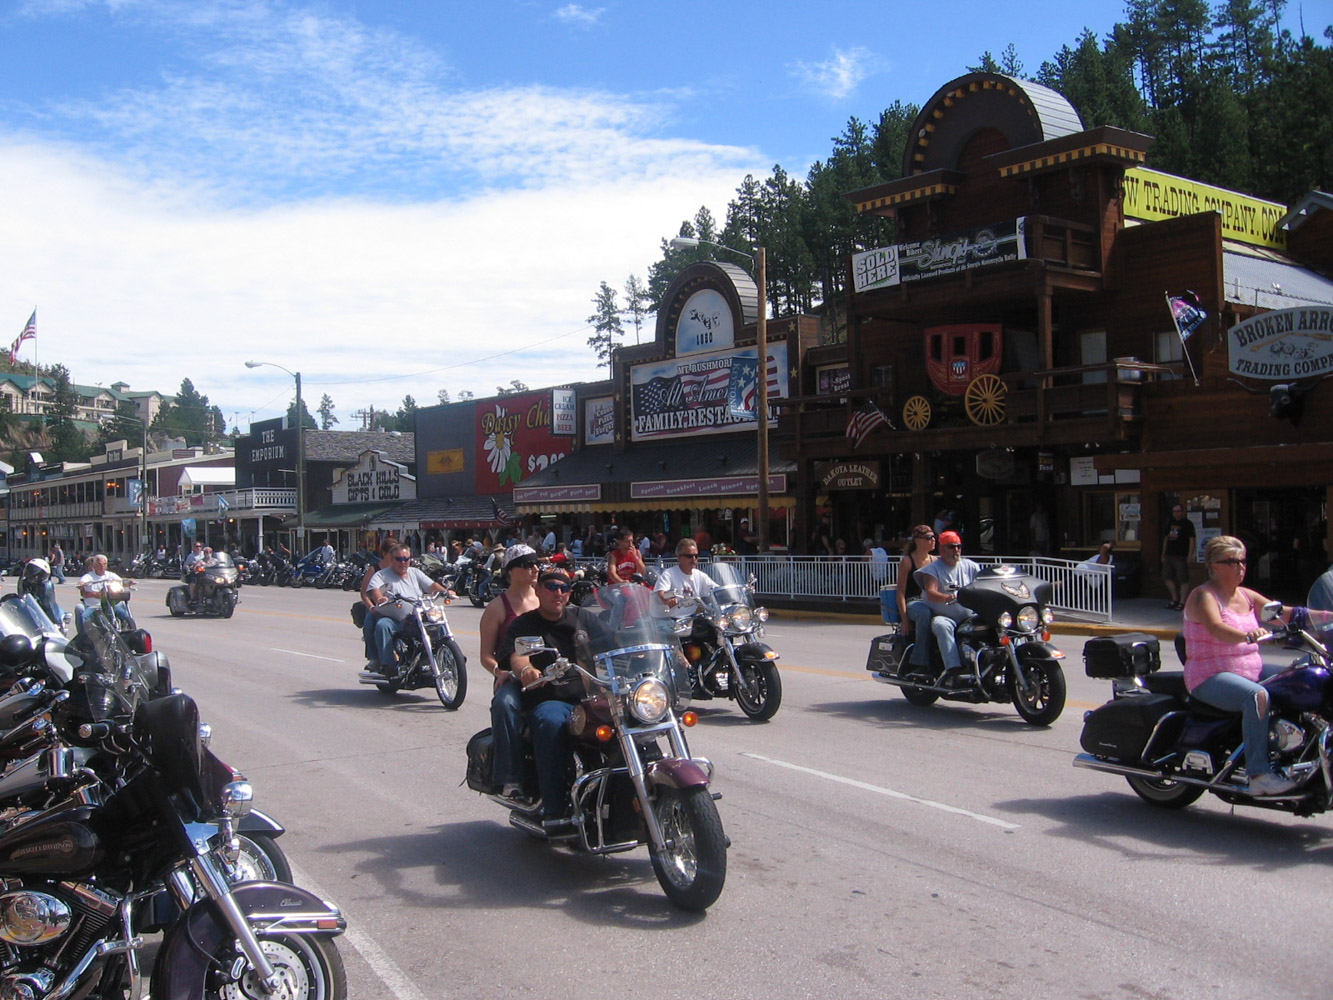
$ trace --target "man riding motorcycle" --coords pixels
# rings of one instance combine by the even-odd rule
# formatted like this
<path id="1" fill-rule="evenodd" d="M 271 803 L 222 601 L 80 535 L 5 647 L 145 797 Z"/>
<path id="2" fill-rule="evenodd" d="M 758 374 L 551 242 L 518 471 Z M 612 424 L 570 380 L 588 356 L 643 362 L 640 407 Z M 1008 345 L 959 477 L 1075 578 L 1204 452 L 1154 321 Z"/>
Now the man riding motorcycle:
<path id="1" fill-rule="evenodd" d="M 445 586 L 434 581 L 421 570 L 411 566 L 411 548 L 400 544 L 390 554 L 391 568 L 378 570 L 371 579 L 367 591 L 376 608 L 376 618 L 373 634 L 380 672 L 391 677 L 397 674 L 399 668 L 394 649 L 394 639 L 400 623 L 387 613 L 397 597 L 419 599 L 428 594 L 443 592 L 453 594 Z"/>
<path id="2" fill-rule="evenodd" d="M 697 543 L 691 538 L 683 538 L 676 546 L 678 564 L 663 571 L 660 575 L 654 589 L 663 596 L 669 607 L 677 603 L 680 596 L 707 599 L 716 588 L 716 584 L 708 575 L 698 568 L 699 553 Z M 668 597 L 667 592 L 678 596 Z"/>
<path id="3" fill-rule="evenodd" d="M 92 557 L 90 571 L 81 576 L 78 583 L 82 604 L 78 611 L 76 631 L 81 631 L 85 622 L 102 605 L 102 596 L 109 583 L 122 581 L 121 576 L 108 570 L 108 557 L 104 554 L 98 553 Z M 128 623 L 131 619 L 128 609 L 123 602 L 115 602 L 112 606 L 116 617 Z"/>
<path id="4" fill-rule="evenodd" d="M 962 557 L 962 539 L 955 531 L 946 531 L 938 536 L 939 558 L 916 572 L 916 577 L 923 587 L 923 599 L 908 606 L 917 639 L 909 663 L 913 673 L 929 673 L 930 637 L 937 644 L 944 667 L 944 675 L 961 670 L 962 665 L 955 636 L 956 626 L 972 614 L 971 610 L 958 604 L 957 592 L 975 581 L 981 569 L 977 563 Z"/>

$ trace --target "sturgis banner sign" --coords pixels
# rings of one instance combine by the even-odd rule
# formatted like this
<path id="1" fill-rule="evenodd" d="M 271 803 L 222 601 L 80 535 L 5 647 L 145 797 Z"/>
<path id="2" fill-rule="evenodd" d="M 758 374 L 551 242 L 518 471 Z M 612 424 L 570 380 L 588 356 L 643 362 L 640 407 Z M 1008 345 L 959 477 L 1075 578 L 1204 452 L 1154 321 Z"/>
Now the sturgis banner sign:
<path id="1" fill-rule="evenodd" d="M 686 356 L 637 366 L 631 372 L 632 408 L 632 439 L 638 441 L 756 429 L 756 411 L 758 368 L 756 347 L 715 354 Z M 767 386 L 770 400 L 787 395 L 787 345 L 781 342 L 768 345 Z M 770 427 L 775 422 L 770 411 Z"/>
<path id="2" fill-rule="evenodd" d="M 946 236 L 909 242 L 856 254 L 852 259 L 854 289 L 858 293 L 1010 262 L 1026 259 L 1025 217 Z"/>
<path id="3" fill-rule="evenodd" d="M 1333 307 L 1296 307 L 1263 313 L 1236 325 L 1227 333 L 1229 371 L 1238 376 L 1260 379 L 1288 380 L 1333 373 Z"/>

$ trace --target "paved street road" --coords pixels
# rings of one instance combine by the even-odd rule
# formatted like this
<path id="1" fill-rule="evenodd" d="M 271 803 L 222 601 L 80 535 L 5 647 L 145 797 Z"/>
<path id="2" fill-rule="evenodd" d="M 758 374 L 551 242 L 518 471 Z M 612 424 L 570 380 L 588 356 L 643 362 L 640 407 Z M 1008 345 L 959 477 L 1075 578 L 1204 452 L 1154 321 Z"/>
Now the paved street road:
<path id="1" fill-rule="evenodd" d="M 1179 998 L 1248 996 L 1322 997 L 1332 968 L 1326 923 L 1333 850 L 1333 818 L 1297 819 L 1205 801 L 1177 814 L 1142 805 L 1121 779 L 1072 768 L 1083 711 L 1101 703 L 1109 685 L 1082 677 L 1079 637 L 1059 640 L 1070 653 L 1070 706 L 1053 728 L 1032 730 L 1005 706 L 912 708 L 894 689 L 869 682 L 863 668 L 872 626 L 775 620 L 768 636 L 782 654 L 785 703 L 771 724 L 749 724 L 730 703 L 703 703 L 691 747 L 716 762 L 722 821 L 733 842 L 726 890 L 705 917 L 670 908 L 657 885 L 645 850 L 598 860 L 552 849 L 507 826 L 504 810 L 461 786 L 467 737 L 488 724 L 486 675 L 474 664 L 465 706 L 450 714 L 426 691 L 386 698 L 356 681 L 361 643 L 346 614 L 352 594 L 249 587 L 233 620 L 167 618 L 162 581 L 142 581 L 133 608 L 215 729 L 215 750 L 250 776 L 260 804 L 290 827 L 284 845 L 302 881 L 341 905 L 352 927 L 342 946 L 356 1000 L 479 997 L 580 998 L 588 996 L 703 997 Z M 463 649 L 475 659 L 478 612 L 461 601 L 449 613 Z"/>

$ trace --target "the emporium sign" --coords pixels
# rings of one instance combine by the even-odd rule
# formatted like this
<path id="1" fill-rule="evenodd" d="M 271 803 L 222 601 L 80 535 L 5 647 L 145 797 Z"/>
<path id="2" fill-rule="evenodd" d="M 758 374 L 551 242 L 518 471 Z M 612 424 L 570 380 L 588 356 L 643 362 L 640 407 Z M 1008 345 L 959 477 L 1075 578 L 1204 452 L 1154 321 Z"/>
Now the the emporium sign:
<path id="1" fill-rule="evenodd" d="M 852 261 L 854 288 L 858 293 L 976 269 L 1026 259 L 1025 218 L 1019 218 L 940 237 L 907 242 L 854 255 Z"/>
<path id="2" fill-rule="evenodd" d="M 641 441 L 756 429 L 758 371 L 757 348 L 751 347 L 708 355 L 690 355 L 637 366 L 631 372 L 632 440 Z M 770 344 L 766 368 L 769 401 L 787 396 L 787 344 L 783 342 Z M 776 425 L 770 402 L 769 426 Z"/>
<path id="3" fill-rule="evenodd" d="M 1279 380 L 1297 379 L 1333 373 L 1333 307 L 1296 307 L 1263 313 L 1238 324 L 1228 332 L 1228 367 L 1232 374 L 1249 378 Z"/>

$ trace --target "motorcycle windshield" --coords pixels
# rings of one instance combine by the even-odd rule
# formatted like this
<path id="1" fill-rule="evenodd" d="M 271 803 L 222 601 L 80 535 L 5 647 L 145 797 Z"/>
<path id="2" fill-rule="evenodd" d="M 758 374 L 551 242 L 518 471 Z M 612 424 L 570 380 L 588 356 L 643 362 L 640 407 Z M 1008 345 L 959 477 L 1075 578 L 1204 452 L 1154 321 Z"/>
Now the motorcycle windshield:
<path id="1" fill-rule="evenodd" d="M 31 594 L 26 594 L 0 602 L 0 635 L 25 635 L 35 643 L 41 635 L 58 633 L 58 629 Z"/>
<path id="2" fill-rule="evenodd" d="M 126 645 L 120 633 L 104 613 L 99 611 L 84 621 L 80 638 L 77 642 L 83 662 L 83 670 L 80 675 L 83 680 L 87 698 L 87 709 L 93 722 L 97 722 L 132 716 L 139 705 L 148 700 L 151 694 L 151 683 L 138 659 Z"/>
<path id="3" fill-rule="evenodd" d="M 676 632 L 676 624 L 663 601 L 651 590 L 639 584 L 627 583 L 604 586 L 595 591 L 593 601 L 580 610 L 581 626 L 578 635 L 578 658 L 584 667 L 602 677 L 616 677 L 633 680 L 650 675 L 656 676 L 675 692 L 678 706 L 688 698 L 691 688 L 687 667 Z"/>
<path id="4" fill-rule="evenodd" d="M 225 552 L 218 552 L 213 554 L 211 566 L 226 568 L 234 568 L 235 564 L 231 555 Z"/>
<path id="5" fill-rule="evenodd" d="M 753 607 L 753 596 L 749 584 L 750 576 L 740 567 L 727 561 L 717 561 L 709 563 L 704 570 L 716 586 L 709 599 L 709 603 L 716 609 L 725 610 L 734 606 Z"/>

